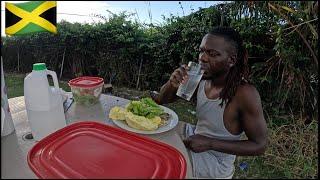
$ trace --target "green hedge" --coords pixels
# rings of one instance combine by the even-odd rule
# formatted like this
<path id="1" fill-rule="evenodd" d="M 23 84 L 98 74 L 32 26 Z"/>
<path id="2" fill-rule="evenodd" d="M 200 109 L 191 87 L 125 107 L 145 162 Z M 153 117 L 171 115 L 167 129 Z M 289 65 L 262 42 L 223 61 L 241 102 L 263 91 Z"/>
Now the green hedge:
<path id="1" fill-rule="evenodd" d="M 125 12 L 118 14 L 113 14 L 109 19 L 105 18 L 104 22 L 91 25 L 65 22 L 58 23 L 58 35 L 44 33 L 32 34 L 27 36 L 2 38 L 3 45 L 1 50 L 4 60 L 4 66 L 7 71 L 30 72 L 32 68 L 32 64 L 38 62 L 45 62 L 49 69 L 56 71 L 59 77 L 62 64 L 63 68 L 62 78 L 68 79 L 83 75 L 96 75 L 104 78 L 106 83 L 110 82 L 118 86 L 134 87 L 143 90 L 147 89 L 158 90 L 168 79 L 173 70 L 183 63 L 193 60 L 197 60 L 198 55 L 197 50 L 203 36 L 214 26 L 222 25 L 236 28 L 242 35 L 249 53 L 249 62 L 252 74 L 251 79 L 259 90 L 267 116 L 277 114 L 302 113 L 309 118 L 317 114 L 318 72 L 318 54 L 316 54 L 318 48 L 317 19 L 317 6 L 316 1 L 302 2 L 291 1 L 281 2 L 259 2 L 247 1 L 226 3 L 199 10 L 182 18 L 173 16 L 164 17 L 165 23 L 160 25 L 146 24 L 128 20 L 131 15 Z M 297 29 L 291 25 L 300 25 Z"/>

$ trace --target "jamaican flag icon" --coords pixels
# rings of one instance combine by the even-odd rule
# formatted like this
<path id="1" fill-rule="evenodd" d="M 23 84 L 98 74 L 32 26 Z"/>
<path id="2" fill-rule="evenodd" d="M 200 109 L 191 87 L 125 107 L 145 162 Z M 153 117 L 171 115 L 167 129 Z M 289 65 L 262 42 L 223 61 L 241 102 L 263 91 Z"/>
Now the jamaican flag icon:
<path id="1" fill-rule="evenodd" d="M 56 20 L 56 1 L 31 1 L 33 2 L 19 3 L 15 4 L 6 2 L 5 7 L 5 33 L 8 35 L 20 35 L 37 32 L 50 32 L 55 34 L 57 33 Z"/>

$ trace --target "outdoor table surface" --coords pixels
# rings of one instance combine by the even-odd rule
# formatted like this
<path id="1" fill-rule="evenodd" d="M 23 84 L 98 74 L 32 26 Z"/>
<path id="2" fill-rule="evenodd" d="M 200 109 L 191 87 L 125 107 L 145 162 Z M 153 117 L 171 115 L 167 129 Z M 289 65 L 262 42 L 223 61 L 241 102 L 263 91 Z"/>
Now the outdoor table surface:
<path id="1" fill-rule="evenodd" d="M 9 104 L 11 113 L 15 128 L 15 131 L 9 135 L 1 137 L 1 178 L 21 178 L 23 179 L 38 178 L 29 167 L 27 161 L 27 155 L 29 150 L 36 144 L 36 140 L 29 140 L 25 138 L 25 135 L 31 132 L 30 126 L 27 121 L 27 116 L 25 106 L 24 96 L 19 96 L 21 97 L 9 98 Z M 110 109 L 115 106 L 119 106 L 127 104 L 130 100 L 110 95 L 101 94 L 100 99 L 100 103 L 89 107 L 78 105 L 74 102 L 65 114 L 67 124 L 78 122 L 84 120 L 90 120 L 105 123 L 112 126 L 117 127 L 108 117 Z M 157 134 L 145 135 L 139 134 L 167 144 L 175 148 L 182 153 L 187 163 L 187 169 L 186 178 L 192 178 L 192 169 L 187 151 L 181 139 L 174 129 L 169 130 L 169 131 Z"/>

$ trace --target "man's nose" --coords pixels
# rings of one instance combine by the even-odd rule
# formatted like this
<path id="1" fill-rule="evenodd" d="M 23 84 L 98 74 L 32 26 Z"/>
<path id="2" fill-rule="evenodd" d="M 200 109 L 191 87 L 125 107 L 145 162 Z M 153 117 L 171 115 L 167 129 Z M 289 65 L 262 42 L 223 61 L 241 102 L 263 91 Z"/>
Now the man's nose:
<path id="1" fill-rule="evenodd" d="M 208 58 L 206 54 L 207 53 L 202 52 L 204 53 L 200 53 L 199 56 L 199 60 L 198 58 L 199 62 L 208 62 Z"/>

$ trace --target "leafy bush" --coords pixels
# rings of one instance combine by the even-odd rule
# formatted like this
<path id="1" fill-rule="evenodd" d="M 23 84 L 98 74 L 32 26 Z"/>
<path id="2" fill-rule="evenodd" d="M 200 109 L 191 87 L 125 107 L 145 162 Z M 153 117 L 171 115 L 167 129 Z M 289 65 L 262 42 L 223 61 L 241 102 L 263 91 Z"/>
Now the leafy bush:
<path id="1" fill-rule="evenodd" d="M 2 37 L 3 45 L 1 49 L 4 59 L 4 66 L 7 71 L 30 72 L 32 68 L 32 64 L 38 62 L 45 62 L 49 68 L 55 71 L 65 79 L 83 75 L 90 75 L 103 77 L 106 83 L 110 82 L 118 86 L 132 87 L 143 90 L 148 89 L 157 90 L 167 81 L 173 70 L 183 63 L 197 59 L 198 55 L 197 50 L 203 36 L 214 26 L 220 25 L 233 27 L 239 31 L 243 37 L 250 56 L 249 61 L 251 72 L 251 80 L 256 86 L 260 93 L 265 111 L 266 116 L 282 115 L 290 112 L 298 114 L 303 111 L 308 123 L 313 116 L 318 117 L 318 104 L 317 100 L 318 88 L 318 55 L 315 51 L 319 49 L 318 44 L 317 13 L 319 4 L 315 1 L 303 2 L 298 1 L 270 2 L 238 1 L 240 2 L 224 3 L 199 10 L 185 17 L 178 17 L 174 16 L 164 17 L 165 23 L 161 25 L 143 24 L 127 20 L 134 14 L 125 13 L 114 14 L 108 19 L 102 16 L 104 23 L 85 24 L 62 22 L 58 24 L 58 35 L 53 35 L 45 33 L 32 34 L 28 36 L 14 37 Z M 288 121 L 279 121 L 279 125 L 291 123 Z"/>

